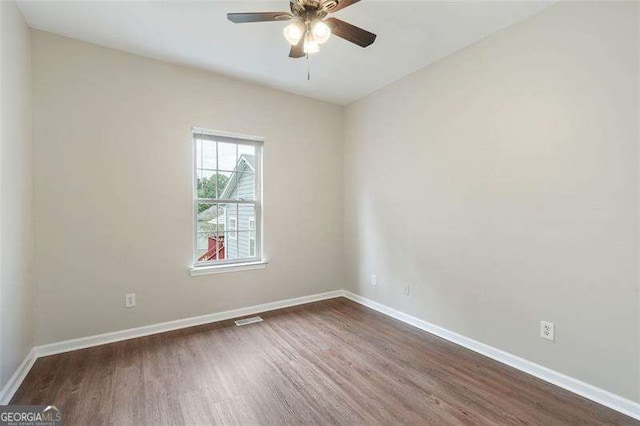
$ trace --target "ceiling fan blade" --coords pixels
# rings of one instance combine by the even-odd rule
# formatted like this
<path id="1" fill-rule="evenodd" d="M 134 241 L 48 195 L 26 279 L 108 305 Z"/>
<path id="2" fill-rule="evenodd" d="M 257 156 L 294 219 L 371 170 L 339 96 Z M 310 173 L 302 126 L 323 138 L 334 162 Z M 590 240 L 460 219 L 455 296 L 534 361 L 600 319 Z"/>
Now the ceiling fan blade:
<path id="1" fill-rule="evenodd" d="M 304 5 L 301 0 L 290 0 L 290 9 L 293 14 L 296 15 L 300 12 L 304 11 Z"/>
<path id="2" fill-rule="evenodd" d="M 321 7 L 328 12 L 332 13 L 345 8 L 351 5 L 360 1 L 361 0 L 328 0 L 321 3 Z"/>
<path id="3" fill-rule="evenodd" d="M 372 44 L 376 39 L 377 35 L 370 32 L 343 21 L 336 18 L 329 18 L 324 21 L 330 28 L 333 34 L 362 47 L 366 47 Z"/>
<path id="4" fill-rule="evenodd" d="M 304 49 L 303 51 L 304 45 L 304 37 L 301 37 L 299 42 L 298 43 L 298 44 L 292 46 L 289 55 L 290 58 L 300 58 L 305 56 Z"/>
<path id="5" fill-rule="evenodd" d="M 228 20 L 235 23 L 267 22 L 268 21 L 286 21 L 291 19 L 292 15 L 287 12 L 258 12 L 256 13 L 228 13 L 227 16 Z"/>

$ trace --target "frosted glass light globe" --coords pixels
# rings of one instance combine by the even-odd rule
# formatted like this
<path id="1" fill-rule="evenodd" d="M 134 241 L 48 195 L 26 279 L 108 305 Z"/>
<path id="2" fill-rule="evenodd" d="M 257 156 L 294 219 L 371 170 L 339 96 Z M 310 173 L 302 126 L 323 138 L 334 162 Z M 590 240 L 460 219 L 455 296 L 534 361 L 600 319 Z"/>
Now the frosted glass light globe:
<path id="1" fill-rule="evenodd" d="M 321 20 L 317 20 L 312 24 L 311 31 L 315 40 L 320 44 L 324 43 L 329 39 L 331 35 L 331 31 L 329 27 L 326 23 Z"/>
<path id="2" fill-rule="evenodd" d="M 295 20 L 285 27 L 283 33 L 286 40 L 292 45 L 297 45 L 301 38 L 303 37 L 305 30 L 304 24 L 298 20 Z"/>
<path id="3" fill-rule="evenodd" d="M 304 53 L 309 54 L 315 53 L 319 52 L 319 45 L 317 41 L 316 41 L 310 31 L 305 34 L 305 37 L 303 49 Z"/>

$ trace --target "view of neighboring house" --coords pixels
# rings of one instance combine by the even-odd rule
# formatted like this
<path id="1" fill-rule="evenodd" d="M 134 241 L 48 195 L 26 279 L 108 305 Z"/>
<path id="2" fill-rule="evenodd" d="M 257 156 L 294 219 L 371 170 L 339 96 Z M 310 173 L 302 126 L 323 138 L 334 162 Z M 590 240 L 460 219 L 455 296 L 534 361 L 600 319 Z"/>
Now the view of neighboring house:
<path id="1" fill-rule="evenodd" d="M 197 215 L 198 237 L 198 261 L 252 258 L 256 256 L 255 211 L 255 205 L 248 203 L 228 203 L 226 204 L 215 204 Z M 255 162 L 255 156 L 243 154 L 239 158 L 234 170 L 219 199 L 227 200 L 254 200 Z"/>
<path id="2" fill-rule="evenodd" d="M 198 239 L 197 243 L 198 255 L 198 261 L 204 261 L 226 259 L 224 240 L 225 236 L 224 233 L 226 221 L 226 212 L 224 206 L 214 204 L 209 208 L 201 212 L 197 216 Z"/>

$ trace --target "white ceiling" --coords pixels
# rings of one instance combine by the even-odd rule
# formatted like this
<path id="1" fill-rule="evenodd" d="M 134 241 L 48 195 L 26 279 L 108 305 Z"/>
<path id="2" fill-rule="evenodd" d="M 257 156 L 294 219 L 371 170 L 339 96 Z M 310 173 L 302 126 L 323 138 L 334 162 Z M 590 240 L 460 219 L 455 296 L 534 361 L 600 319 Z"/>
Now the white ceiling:
<path id="1" fill-rule="evenodd" d="M 226 12 L 275 11 L 288 11 L 288 0 L 274 2 L 254 1 L 219 2 L 163 1 L 141 2 L 106 1 L 19 1 L 19 7 L 30 27 L 149 57 L 205 69 L 249 80 L 288 91 L 339 104 L 347 104 L 497 31 L 527 18 L 552 4 L 555 0 L 509 1 L 394 1 L 364 0 L 333 15 L 375 33 L 379 36 L 374 44 L 364 49 L 333 36 L 310 60 L 312 81 L 307 81 L 307 65 L 305 59 L 288 59 L 289 46 L 281 34 L 286 23 L 278 22 L 234 24 L 226 20 Z"/>

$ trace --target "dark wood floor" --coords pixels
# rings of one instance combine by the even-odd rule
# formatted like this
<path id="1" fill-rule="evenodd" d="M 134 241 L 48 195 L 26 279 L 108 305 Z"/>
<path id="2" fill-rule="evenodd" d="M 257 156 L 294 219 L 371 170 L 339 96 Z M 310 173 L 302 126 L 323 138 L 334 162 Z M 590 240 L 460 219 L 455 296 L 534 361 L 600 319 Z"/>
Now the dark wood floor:
<path id="1" fill-rule="evenodd" d="M 12 400 L 13 404 L 53 404 L 63 408 L 65 424 L 89 425 L 102 424 L 201 424 L 222 423 L 245 424 L 281 424 L 285 423 L 408 424 L 639 424 L 632 419 L 427 333 L 341 298 L 262 314 L 265 322 L 239 327 L 229 321 L 120 342 L 39 359 Z"/>

